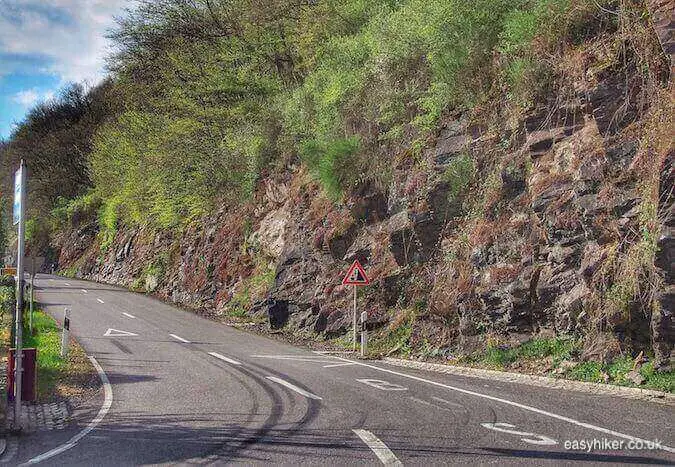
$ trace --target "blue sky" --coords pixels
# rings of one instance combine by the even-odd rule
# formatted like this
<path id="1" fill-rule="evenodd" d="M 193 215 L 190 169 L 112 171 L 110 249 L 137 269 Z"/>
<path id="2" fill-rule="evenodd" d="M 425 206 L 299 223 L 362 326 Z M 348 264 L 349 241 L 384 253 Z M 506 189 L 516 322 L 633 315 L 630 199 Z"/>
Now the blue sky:
<path id="1" fill-rule="evenodd" d="M 114 25 L 114 17 L 123 13 L 124 7 L 132 6 L 129 0 L 0 0 L 0 138 L 8 138 L 14 123 L 22 120 L 28 110 L 37 103 L 51 98 L 64 86 L 71 82 L 83 82 L 88 85 L 95 85 L 104 75 L 104 58 L 111 50 L 109 41 L 105 37 L 106 31 Z"/>

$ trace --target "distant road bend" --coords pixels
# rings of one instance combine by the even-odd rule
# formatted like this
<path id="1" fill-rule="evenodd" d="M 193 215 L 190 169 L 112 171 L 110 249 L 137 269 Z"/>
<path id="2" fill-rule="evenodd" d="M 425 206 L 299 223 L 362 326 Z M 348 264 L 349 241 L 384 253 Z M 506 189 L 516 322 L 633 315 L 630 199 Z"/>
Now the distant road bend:
<path id="1" fill-rule="evenodd" d="M 643 463 L 666 464 L 675 463 L 674 409 L 668 405 L 402 369 L 380 362 L 358 361 L 340 356 L 312 352 L 215 323 L 143 295 L 106 285 L 40 274 L 37 295 L 45 310 L 61 321 L 64 306 L 71 308 L 71 331 L 109 380 L 108 391 L 93 402 L 90 417 L 81 417 L 67 430 L 41 433 L 23 438 L 14 461 L 58 465 L 210 464 L 236 463 L 259 464 L 356 464 L 360 465 L 495 464 Z M 592 451 L 569 448 L 574 441 L 623 442 L 623 449 L 612 449 L 610 443 Z M 664 449 L 627 449 L 643 446 L 658 438 Z"/>

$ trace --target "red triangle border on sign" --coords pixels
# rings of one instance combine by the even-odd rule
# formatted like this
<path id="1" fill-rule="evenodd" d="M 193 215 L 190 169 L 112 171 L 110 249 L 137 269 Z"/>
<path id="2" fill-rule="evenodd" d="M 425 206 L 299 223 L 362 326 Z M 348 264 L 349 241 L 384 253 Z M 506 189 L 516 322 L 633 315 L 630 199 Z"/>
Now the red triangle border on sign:
<path id="1" fill-rule="evenodd" d="M 370 281 L 364 269 L 358 260 L 355 260 L 342 280 L 342 284 L 344 285 L 365 286 L 370 284 Z M 355 270 L 357 270 L 363 278 L 362 280 L 355 280 L 351 278 Z"/>

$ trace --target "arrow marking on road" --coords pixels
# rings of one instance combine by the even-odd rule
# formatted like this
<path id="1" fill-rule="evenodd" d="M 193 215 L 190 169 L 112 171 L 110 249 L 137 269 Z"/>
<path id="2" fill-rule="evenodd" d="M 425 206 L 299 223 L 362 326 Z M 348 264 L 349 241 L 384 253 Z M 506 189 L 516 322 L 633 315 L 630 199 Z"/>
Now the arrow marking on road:
<path id="1" fill-rule="evenodd" d="M 135 319 L 135 316 L 132 315 L 128 313 L 124 312 L 122 312 L 123 315 L 129 318 L 134 319 Z"/>
<path id="2" fill-rule="evenodd" d="M 234 365 L 241 365 L 241 363 L 237 361 L 220 354 L 215 352 L 209 352 L 209 355 Z"/>
<path id="3" fill-rule="evenodd" d="M 266 378 L 290 389 L 308 398 L 318 400 L 322 400 L 322 398 L 314 394 L 308 392 L 296 386 L 291 383 L 277 377 L 271 376 L 267 376 Z"/>
<path id="4" fill-rule="evenodd" d="M 114 337 L 133 336 L 137 336 L 137 334 L 126 331 L 109 328 L 104 335 L 104 337 Z"/>
<path id="5" fill-rule="evenodd" d="M 371 449 L 384 465 L 392 465 L 401 466 L 403 465 L 390 449 L 386 446 L 387 445 L 370 432 L 363 429 L 353 429 L 353 432 Z"/>

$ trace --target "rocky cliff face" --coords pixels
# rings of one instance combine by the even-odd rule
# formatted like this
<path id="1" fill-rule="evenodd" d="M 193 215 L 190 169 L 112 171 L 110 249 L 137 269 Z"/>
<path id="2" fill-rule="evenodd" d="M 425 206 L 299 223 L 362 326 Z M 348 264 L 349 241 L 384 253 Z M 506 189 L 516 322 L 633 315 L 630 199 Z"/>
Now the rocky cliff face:
<path id="1" fill-rule="evenodd" d="M 640 70 L 641 62 L 614 37 L 601 36 L 584 46 L 569 50 L 559 68 L 565 82 L 540 105 L 516 113 L 497 99 L 490 107 L 448 117 L 418 156 L 403 151 L 396 157 L 390 186 L 364 184 L 341 205 L 328 200 L 302 167 L 292 167 L 261 181 L 253 198 L 235 211 L 222 209 L 180 234 L 121 228 L 108 251 L 99 250 L 94 224 L 83 223 L 60 239 L 61 265 L 82 277 L 134 287 L 212 316 L 234 315 L 264 318 L 272 328 L 286 328 L 329 336 L 344 334 L 351 324 L 351 291 L 341 285 L 341 277 L 355 258 L 365 265 L 374 283 L 360 295 L 361 306 L 369 312 L 369 326 L 375 329 L 414 313 L 411 345 L 470 350 L 484 344 L 486 335 L 518 339 L 537 333 L 560 334 L 578 333 L 588 337 L 584 357 L 604 360 L 623 350 L 653 350 L 660 366 L 672 362 L 674 337 L 673 232 L 673 99 L 668 55 L 660 54 L 662 76 L 646 78 Z M 656 1 L 654 8 L 667 12 L 673 3 Z M 606 57 L 619 55 L 624 59 L 620 67 Z M 672 44 L 663 41 L 669 55 Z"/>

